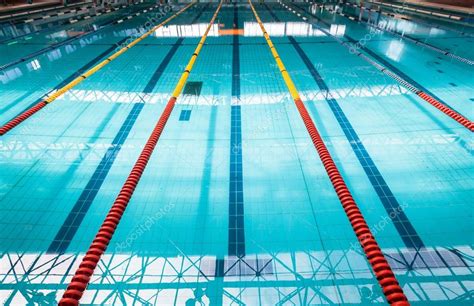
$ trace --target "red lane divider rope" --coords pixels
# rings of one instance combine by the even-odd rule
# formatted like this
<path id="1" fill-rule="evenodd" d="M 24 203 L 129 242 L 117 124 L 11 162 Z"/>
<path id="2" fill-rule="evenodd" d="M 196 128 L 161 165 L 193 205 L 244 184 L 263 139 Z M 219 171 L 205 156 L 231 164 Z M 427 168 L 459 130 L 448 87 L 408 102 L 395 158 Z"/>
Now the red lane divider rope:
<path id="1" fill-rule="evenodd" d="M 393 272 L 369 228 L 361 212 L 351 194 L 343 178 L 335 164 L 331 156 L 315 125 L 301 99 L 298 92 L 275 47 L 272 42 L 251 1 L 252 0 L 248 0 L 251 8 L 258 22 L 272 54 L 292 97 L 314 145 L 339 199 L 364 252 L 371 266 L 387 300 L 391 305 L 402 306 L 408 306 L 409 302 L 397 280 Z"/>
<path id="2" fill-rule="evenodd" d="M 431 104 L 433 106 L 447 115 L 458 122 L 459 123 L 467 128 L 472 132 L 474 132 L 474 122 L 471 121 L 462 115 L 448 107 L 429 95 L 421 91 L 415 93 L 424 100 Z"/>
<path id="3" fill-rule="evenodd" d="M 168 102 L 164 110 L 143 149 L 140 155 L 115 201 L 105 219 L 76 272 L 59 303 L 62 306 L 78 305 L 78 301 L 80 300 L 101 257 L 105 251 L 121 219 L 126 208 L 147 164 L 174 107 L 177 99 L 173 96 Z"/>
<path id="4" fill-rule="evenodd" d="M 378 69 L 378 70 L 387 75 L 401 84 L 406 88 L 412 92 L 416 94 L 424 100 L 468 129 L 472 132 L 474 131 L 474 123 L 461 114 L 460 114 L 444 104 L 432 97 L 413 85 L 409 83 L 393 72 L 387 68 L 381 65 L 375 61 L 371 59 L 360 51 L 354 54 L 360 57 Z M 334 39 L 342 45 L 351 50 L 352 50 L 353 46 L 340 38 L 331 34 L 330 32 L 320 27 L 318 29 Z M 305 20 L 308 18 L 302 16 L 283 2 L 279 1 L 280 4 L 288 10 L 292 12 Z"/>
<path id="5" fill-rule="evenodd" d="M 34 106 L 30 108 L 24 112 L 8 122 L 0 128 L 0 136 L 4 135 L 6 133 L 13 128 L 31 116 L 47 105 L 48 103 L 44 101 L 41 101 Z"/>
<path id="6" fill-rule="evenodd" d="M 295 99 L 294 101 L 299 112 L 325 169 L 328 174 L 332 184 L 359 241 L 372 267 L 378 281 L 387 299 L 390 304 L 400 306 L 409 304 L 405 295 L 388 263 L 370 230 L 364 218 L 350 192 L 345 182 L 335 164 L 328 150 L 306 108 L 300 99 Z"/>
<path id="7" fill-rule="evenodd" d="M 60 306 L 73 306 L 78 305 L 81 298 L 88 285 L 96 267 L 111 240 L 114 233 L 125 211 L 152 154 L 175 105 L 178 97 L 181 93 L 194 64 L 203 46 L 209 32 L 222 6 L 222 1 L 221 1 L 210 22 L 205 32 L 197 46 L 178 82 L 172 95 L 144 147 L 111 208 L 77 270 L 59 303 Z"/>

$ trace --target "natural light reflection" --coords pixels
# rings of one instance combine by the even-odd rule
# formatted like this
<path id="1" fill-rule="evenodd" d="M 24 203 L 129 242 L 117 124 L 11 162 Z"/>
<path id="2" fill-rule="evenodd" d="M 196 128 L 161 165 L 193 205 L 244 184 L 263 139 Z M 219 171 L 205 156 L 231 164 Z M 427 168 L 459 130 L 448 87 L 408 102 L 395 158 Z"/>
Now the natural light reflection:
<path id="1" fill-rule="evenodd" d="M 401 34 L 418 35 L 441 36 L 446 34 L 446 30 L 430 27 L 426 27 L 422 25 L 409 21 L 405 20 L 394 19 L 384 20 L 379 23 L 383 27 Z"/>
<path id="2" fill-rule="evenodd" d="M 183 25 L 172 25 L 161 27 L 155 31 L 154 35 L 157 37 L 201 37 L 206 30 L 208 24 L 204 23 L 197 23 L 199 24 Z M 213 24 L 207 36 L 218 36 L 219 25 Z"/>
<path id="3" fill-rule="evenodd" d="M 273 22 L 269 23 L 263 23 L 270 36 L 280 37 L 288 35 L 295 36 L 326 36 L 323 32 L 318 29 L 314 28 L 310 24 L 303 22 Z M 172 25 L 159 28 L 155 32 L 155 37 L 201 37 L 206 30 L 207 24 L 201 23 L 203 24 L 183 25 Z M 262 37 L 262 32 L 258 23 L 256 22 L 244 22 L 243 32 L 239 29 L 235 30 L 235 34 L 239 35 L 243 33 L 244 36 L 255 37 Z M 219 31 L 221 25 L 213 25 L 209 33 L 209 36 L 214 36 L 229 35 L 228 31 Z M 345 25 L 337 25 L 334 29 L 334 35 L 343 35 L 345 31 Z"/>
<path id="4" fill-rule="evenodd" d="M 27 62 L 27 67 L 30 71 L 35 70 L 37 70 L 41 68 L 41 67 L 40 63 L 38 59 L 36 59 L 32 61 L 28 63 Z"/>
<path id="5" fill-rule="evenodd" d="M 315 15 L 319 12 L 317 11 L 323 11 L 323 6 L 319 7 L 318 6 L 317 4 L 313 4 L 312 6 L 311 4 L 310 10 L 311 14 Z"/>
<path id="6" fill-rule="evenodd" d="M 79 44 L 83 47 L 87 45 L 89 45 L 105 37 L 104 34 L 96 34 L 94 35 L 87 35 L 87 36 L 82 38 L 79 40 Z"/>
<path id="7" fill-rule="evenodd" d="M 64 46 L 64 51 L 68 54 L 74 53 L 81 48 L 83 48 L 100 39 L 103 38 L 103 35 L 92 35 L 85 38 L 81 38 L 79 41 L 79 48 L 77 44 L 68 44 Z M 14 68 L 7 69 L 0 72 L 0 81 L 2 84 L 6 84 L 14 80 L 23 75 L 22 68 L 16 67 Z M 49 61 L 52 62 L 62 58 L 61 48 L 57 48 L 59 49 L 54 49 L 46 53 L 46 55 Z M 29 71 L 38 70 L 42 69 L 38 58 L 32 61 L 25 63 L 26 67 Z"/>
<path id="8" fill-rule="evenodd" d="M 396 40 L 391 40 L 388 48 L 386 52 L 387 57 L 388 57 L 397 62 L 399 61 L 403 53 L 403 52 L 405 45 L 402 41 Z"/>
<path id="9" fill-rule="evenodd" d="M 66 53 L 69 54 L 70 54 L 77 50 L 77 47 L 74 45 L 66 45 L 65 48 Z"/>
<path id="10" fill-rule="evenodd" d="M 60 59 L 62 56 L 61 50 L 59 49 L 54 49 L 46 53 L 46 54 L 50 62 Z"/>
<path id="11" fill-rule="evenodd" d="M 190 302 L 198 302 L 202 305 L 214 305 L 216 296 L 222 298 L 225 305 L 237 301 L 242 304 L 253 305 L 259 301 L 267 301 L 266 305 L 275 305 L 299 302 L 303 295 L 317 304 L 323 303 L 336 304 L 342 301 L 358 304 L 384 300 L 366 259 L 358 249 L 284 252 L 249 254 L 243 258 L 228 256 L 219 259 L 212 255 L 202 256 L 190 254 L 141 256 L 132 254 L 107 252 L 102 257 L 81 302 L 85 304 L 103 304 L 118 305 L 140 303 L 185 305 Z M 469 298 L 472 287 L 469 283 L 474 267 L 472 247 L 463 245 L 448 248 L 438 247 L 427 247 L 419 251 L 403 248 L 383 249 L 388 261 L 396 273 L 404 275 L 404 288 L 412 302 L 422 301 L 431 302 L 454 301 L 460 302 Z M 32 301 L 42 305 L 51 304 L 59 299 L 82 258 L 83 254 L 10 253 L 0 255 L 0 295 L 3 301 L 9 300 L 13 305 L 25 305 Z M 219 262 L 223 268 L 217 269 Z"/>
<path id="12" fill-rule="evenodd" d="M 59 38 L 67 38 L 68 36 L 68 32 L 64 30 L 56 32 L 55 32 L 47 36 L 47 37 L 52 39 Z"/>
<path id="13" fill-rule="evenodd" d="M 65 94 L 62 98 L 71 101 L 93 102 L 104 103 L 122 103 L 126 104 L 133 103 L 145 103 L 149 104 L 164 103 L 168 101 L 169 97 L 169 92 L 152 93 L 144 95 L 140 92 L 111 91 L 72 89 Z M 201 105 L 226 105 L 230 103 L 244 105 L 271 104 L 283 103 L 287 102 L 289 96 L 287 92 L 277 92 L 273 93 L 260 93 L 256 94 L 252 93 L 242 93 L 239 100 L 231 100 L 231 96 L 225 96 L 207 95 L 204 93 L 197 97 L 184 95 L 177 101 L 178 104 Z M 406 89 L 397 85 L 375 85 L 377 86 L 362 87 L 342 88 L 330 90 L 329 93 L 333 98 L 339 99 L 350 97 L 396 96 L 408 93 Z M 321 101 L 326 99 L 327 95 L 327 91 L 315 90 L 300 90 L 301 97 L 306 101 Z"/>
<path id="14" fill-rule="evenodd" d="M 330 34 L 337 36 L 343 36 L 345 33 L 346 29 L 346 25 L 340 24 L 331 24 L 330 29 Z"/>
<path id="15" fill-rule="evenodd" d="M 0 77 L 0 81 L 4 84 L 6 84 L 14 80 L 23 75 L 22 71 L 17 67 L 9 69 L 8 69 L 1 72 Z"/>
<path id="16" fill-rule="evenodd" d="M 270 23 L 264 23 L 265 28 L 269 35 L 274 37 L 293 36 L 301 36 L 305 37 L 312 36 L 327 36 L 323 32 L 318 29 L 312 27 L 312 25 L 304 22 L 272 22 Z M 244 22 L 244 36 L 257 37 L 262 35 L 262 30 L 257 22 Z"/>
<path id="17" fill-rule="evenodd" d="M 35 161 L 41 158 L 48 160 L 59 160 L 63 162 L 81 163 L 90 162 L 101 162 L 108 149 L 112 148 L 116 145 L 110 143 L 110 139 L 104 138 L 93 142 L 83 142 L 77 139 L 73 141 L 69 140 L 59 141 L 53 143 L 45 141 L 35 140 L 36 141 L 27 140 L 23 141 L 15 139 L 0 142 L 0 159 L 13 163 L 23 163 L 26 161 Z M 461 136 L 455 133 L 443 132 L 440 129 L 440 133 L 430 134 L 411 133 L 409 137 L 393 134 L 378 135 L 374 134 L 366 135 L 360 139 L 365 146 L 383 146 L 386 151 L 390 147 L 397 151 L 400 146 L 411 147 L 418 147 L 422 146 L 429 147 L 432 154 L 440 155 L 444 153 L 455 145 L 459 144 L 469 153 L 473 151 L 474 145 L 465 143 Z M 122 144 L 120 153 L 116 158 L 116 162 L 122 163 L 126 163 L 136 158 L 136 154 L 140 147 L 140 144 L 133 142 L 127 142 Z M 347 145 L 347 139 L 336 136 L 327 140 L 327 144 L 335 147 Z M 8 192 L 11 187 L 11 181 L 10 183 L 0 177 L 0 194 Z M 159 147 L 165 150 L 174 150 L 180 144 L 163 144 Z M 257 153 L 257 149 L 251 147 L 252 153 Z M 185 160 L 187 151 L 182 157 Z M 179 160 L 182 156 L 174 156 Z M 308 148 L 312 145 L 307 143 Z"/>
<path id="18" fill-rule="evenodd" d="M 415 31 L 416 31 L 414 24 L 405 20 L 391 19 L 389 19 L 385 27 L 388 29 L 393 30 L 402 34 L 411 34 Z"/>
<path id="19" fill-rule="evenodd" d="M 144 29 L 140 28 L 126 28 L 118 31 L 114 31 L 114 35 L 120 37 L 139 36 L 139 33 L 144 31 Z"/>
<path id="20" fill-rule="evenodd" d="M 446 31 L 442 29 L 431 27 L 429 32 L 429 36 L 438 36 L 446 34 Z"/>

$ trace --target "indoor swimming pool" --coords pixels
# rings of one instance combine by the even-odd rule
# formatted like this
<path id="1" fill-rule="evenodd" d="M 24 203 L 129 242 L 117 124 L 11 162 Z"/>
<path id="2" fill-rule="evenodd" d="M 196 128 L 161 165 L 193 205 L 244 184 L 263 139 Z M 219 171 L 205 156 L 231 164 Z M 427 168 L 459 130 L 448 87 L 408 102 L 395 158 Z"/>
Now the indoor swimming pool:
<path id="1" fill-rule="evenodd" d="M 0 305 L 73 305 L 79 298 L 81 305 L 384 305 L 406 305 L 405 296 L 411 305 L 472 305 L 474 300 L 473 152 L 474 110 L 474 27 L 435 26 L 433 20 L 407 20 L 386 15 L 376 16 L 351 5 L 323 6 L 315 2 L 243 2 L 237 3 L 195 2 L 170 5 L 142 2 L 91 15 L 77 15 L 77 21 L 32 27 L 29 23 L 0 23 L 0 44 Z M 361 216 L 344 203 L 355 203 L 370 230 L 362 230 Z M 374 261 L 374 244 L 381 248 Z"/>

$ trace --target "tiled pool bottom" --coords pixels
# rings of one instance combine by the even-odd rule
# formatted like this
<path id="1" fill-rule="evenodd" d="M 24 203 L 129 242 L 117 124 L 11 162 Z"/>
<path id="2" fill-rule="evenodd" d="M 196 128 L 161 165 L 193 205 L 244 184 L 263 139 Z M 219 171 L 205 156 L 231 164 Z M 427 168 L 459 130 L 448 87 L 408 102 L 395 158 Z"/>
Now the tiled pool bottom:
<path id="1" fill-rule="evenodd" d="M 96 270 L 80 304 L 111 305 L 386 305 L 385 298 L 347 219 L 248 5 L 224 5 L 211 32 L 109 247 Z M 318 30 L 319 22 L 307 22 L 275 3 L 255 6 L 340 170 L 412 305 L 472 305 L 474 256 L 472 245 L 472 137 L 467 130 L 352 53 L 330 36 Z M 200 3 L 173 21 L 170 26 L 143 41 L 0 139 L 0 302 L 8 305 L 57 304 L 149 135 L 216 7 Z M 82 39 L 35 58 L 38 62 L 21 64 L 1 74 L 2 124 L 44 94 L 45 88 L 59 88 L 70 75 L 102 59 L 147 19 L 142 15 L 104 29 L 90 39 Z M 473 81 L 468 67 L 385 32 L 380 32 L 366 45 L 373 57 L 435 94 L 471 119 Z M 371 31 L 363 24 L 318 9 L 313 12 L 328 23 L 326 30 L 340 39 L 359 40 Z M 439 46 L 469 45 L 469 38 L 400 22 L 410 33 Z M 10 47 L 2 45 L 5 63 L 16 58 L 19 51 L 29 53 L 52 42 L 48 33 Z M 452 51 L 471 58 L 474 50 L 463 47 Z M 95 24 L 94 17 L 74 26 L 80 29 Z M 68 31 L 61 27 L 58 32 L 68 35 Z M 391 208 L 398 212 L 391 219 Z"/>

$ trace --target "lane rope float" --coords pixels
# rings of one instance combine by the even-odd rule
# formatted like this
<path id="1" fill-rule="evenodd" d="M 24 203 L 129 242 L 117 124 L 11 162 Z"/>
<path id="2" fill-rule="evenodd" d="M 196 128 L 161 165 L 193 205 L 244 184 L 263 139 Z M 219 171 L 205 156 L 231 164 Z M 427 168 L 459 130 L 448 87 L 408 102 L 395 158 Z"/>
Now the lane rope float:
<path id="1" fill-rule="evenodd" d="M 278 53 L 270 38 L 251 1 L 252 0 L 248 0 L 251 8 L 280 71 L 291 96 L 293 99 L 326 171 L 356 235 L 388 302 L 392 305 L 401 306 L 409 305 L 408 301 L 393 272 L 368 226 L 361 212 L 351 194 L 331 155 L 301 99 L 297 90 Z"/>
<path id="2" fill-rule="evenodd" d="M 108 213 L 100 228 L 82 261 L 75 273 L 62 298 L 59 303 L 60 306 L 69 306 L 78 305 L 81 298 L 90 281 L 96 267 L 112 238 L 139 181 L 167 122 L 175 105 L 177 99 L 181 93 L 184 86 L 196 60 L 206 40 L 208 34 L 217 17 L 222 5 L 222 0 L 218 6 L 205 32 L 197 46 L 178 82 L 164 110 L 154 128 L 144 147 L 111 208 Z"/>
<path id="3" fill-rule="evenodd" d="M 149 30 L 104 60 L 76 78 L 55 92 L 45 98 L 37 104 L 9 121 L 0 128 L 0 136 L 2 136 L 12 129 L 43 108 L 48 104 L 51 103 L 63 94 L 77 85 L 98 71 L 132 47 L 139 43 L 160 28 L 181 14 L 192 6 L 198 2 L 193 1 L 182 9 L 159 24 L 153 27 Z"/>

